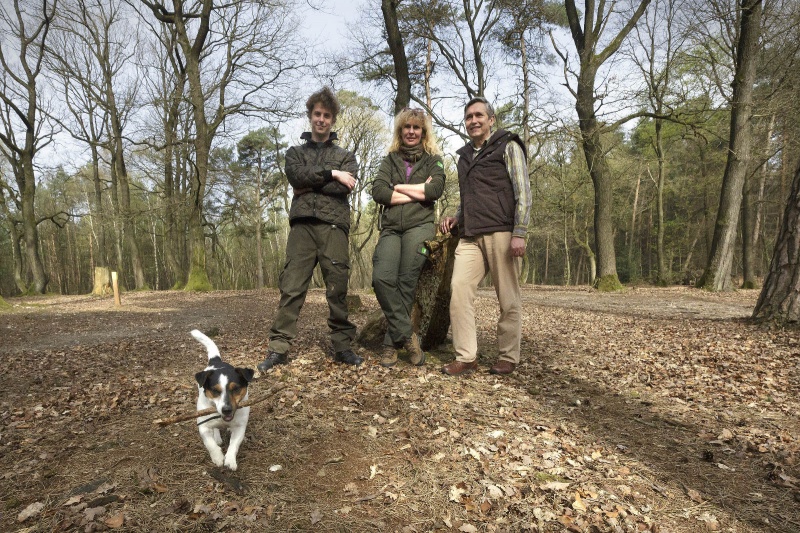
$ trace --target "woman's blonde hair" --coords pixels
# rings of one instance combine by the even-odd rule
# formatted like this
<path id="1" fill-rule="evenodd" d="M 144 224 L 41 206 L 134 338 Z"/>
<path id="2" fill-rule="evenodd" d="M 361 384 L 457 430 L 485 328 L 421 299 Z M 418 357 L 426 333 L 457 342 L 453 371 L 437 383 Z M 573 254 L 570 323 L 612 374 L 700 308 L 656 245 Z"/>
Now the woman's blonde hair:
<path id="1" fill-rule="evenodd" d="M 436 155 L 440 155 L 441 151 L 436 140 L 433 130 L 431 118 L 424 110 L 416 108 L 405 108 L 394 118 L 393 139 L 388 152 L 398 152 L 402 145 L 402 130 L 404 125 L 408 123 L 416 124 L 422 126 L 422 132 L 421 145 L 423 150 L 429 154 Z"/>

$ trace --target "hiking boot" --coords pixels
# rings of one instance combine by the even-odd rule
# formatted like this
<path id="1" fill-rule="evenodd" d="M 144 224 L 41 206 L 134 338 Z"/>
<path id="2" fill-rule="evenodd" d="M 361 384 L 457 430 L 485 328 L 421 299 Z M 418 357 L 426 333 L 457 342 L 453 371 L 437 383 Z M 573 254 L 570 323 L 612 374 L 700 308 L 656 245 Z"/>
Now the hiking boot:
<path id="1" fill-rule="evenodd" d="M 337 362 L 344 363 L 350 365 L 357 366 L 363 363 L 363 358 L 354 353 L 350 348 L 345 350 L 339 351 L 334 354 L 334 360 Z"/>
<path id="2" fill-rule="evenodd" d="M 419 337 L 416 333 L 412 333 L 411 337 L 404 342 L 404 349 L 410 354 L 410 363 L 415 366 L 422 366 L 425 362 L 426 355 L 422 349 Z"/>
<path id="3" fill-rule="evenodd" d="M 268 351 L 267 355 L 264 361 L 263 361 L 256 366 L 260 373 L 264 373 L 271 368 L 276 365 L 286 364 L 287 362 L 286 354 L 282 354 L 272 351 Z"/>
<path id="4" fill-rule="evenodd" d="M 398 357 L 397 354 L 397 350 L 393 346 L 387 345 L 383 345 L 381 352 L 381 358 L 380 362 L 381 366 L 388 368 L 393 367 L 397 362 Z"/>

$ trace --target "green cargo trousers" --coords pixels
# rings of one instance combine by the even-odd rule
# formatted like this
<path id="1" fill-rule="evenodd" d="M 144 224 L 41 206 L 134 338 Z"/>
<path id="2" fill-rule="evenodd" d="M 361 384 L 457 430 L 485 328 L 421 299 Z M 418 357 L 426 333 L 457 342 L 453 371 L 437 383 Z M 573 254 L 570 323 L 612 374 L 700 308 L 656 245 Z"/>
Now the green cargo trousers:
<path id="1" fill-rule="evenodd" d="M 418 279 L 427 257 L 419 252 L 420 248 L 426 240 L 433 238 L 436 232 L 433 222 L 420 225 L 401 232 L 385 228 L 381 233 L 373 258 L 373 275 L 372 282 L 376 297 L 387 320 L 388 325 L 383 344 L 399 347 L 411 336 L 412 331 L 411 316 Z"/>
<path id="2" fill-rule="evenodd" d="M 297 334 L 297 320 L 305 299 L 315 266 L 319 263 L 326 286 L 326 295 L 329 308 L 328 325 L 331 331 L 330 338 L 334 352 L 350 349 L 352 340 L 355 336 L 356 326 L 348 320 L 347 296 L 349 273 L 349 244 L 347 231 L 328 223 L 312 219 L 307 221 L 296 221 L 291 227 L 287 241 L 286 262 L 279 279 L 281 297 L 277 313 L 270 332 L 269 350 L 282 354 L 286 353 Z"/>

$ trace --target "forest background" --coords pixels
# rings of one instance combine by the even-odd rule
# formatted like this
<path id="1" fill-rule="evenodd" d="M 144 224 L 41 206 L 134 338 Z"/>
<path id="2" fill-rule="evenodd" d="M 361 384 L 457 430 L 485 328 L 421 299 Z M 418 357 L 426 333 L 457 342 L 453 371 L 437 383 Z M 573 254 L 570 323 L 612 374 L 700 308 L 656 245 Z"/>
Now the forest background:
<path id="1" fill-rule="evenodd" d="M 342 146 L 357 153 L 360 179 L 351 197 L 351 287 L 370 287 L 373 250 L 378 236 L 375 205 L 369 195 L 370 181 L 389 144 L 393 112 L 404 104 L 424 108 L 432 115 L 445 155 L 449 187 L 436 207 L 440 215 L 453 213 L 459 201 L 453 151 L 467 139 L 462 124 L 462 104 L 473 95 L 487 95 L 495 104 L 500 126 L 520 133 L 527 144 L 533 209 L 523 273 L 524 283 L 564 285 L 618 283 L 697 284 L 713 289 L 758 286 L 768 270 L 800 154 L 798 131 L 800 12 L 797 0 L 650 0 L 607 3 L 527 0 L 454 0 L 361 2 L 343 29 L 325 24 L 341 14 L 343 3 L 286 0 L 161 2 L 154 0 L 7 0 L 0 9 L 0 295 L 89 293 L 115 270 L 124 289 L 245 289 L 275 286 L 283 266 L 291 191 L 283 172 L 283 154 L 304 129 L 304 99 L 323 84 L 337 90 L 343 109 L 335 127 Z"/>

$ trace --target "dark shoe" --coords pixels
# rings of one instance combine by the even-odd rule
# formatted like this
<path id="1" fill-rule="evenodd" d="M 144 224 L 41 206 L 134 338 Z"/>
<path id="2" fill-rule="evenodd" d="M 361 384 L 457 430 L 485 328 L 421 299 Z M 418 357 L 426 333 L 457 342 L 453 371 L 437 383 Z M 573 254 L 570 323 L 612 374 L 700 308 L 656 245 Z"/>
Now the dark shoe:
<path id="1" fill-rule="evenodd" d="M 495 363 L 490 369 L 490 374 L 498 374 L 502 375 L 511 374 L 515 369 L 516 364 L 509 361 L 502 360 Z"/>
<path id="2" fill-rule="evenodd" d="M 467 363 L 459 361 L 454 361 L 442 367 L 442 372 L 451 376 L 466 375 L 471 373 L 477 369 L 478 365 L 477 361 Z"/>
<path id="3" fill-rule="evenodd" d="M 268 353 L 264 361 L 263 361 L 256 366 L 260 373 L 264 373 L 271 368 L 276 365 L 286 364 L 287 362 L 286 354 L 282 354 L 272 351 L 268 351 Z"/>
<path id="4" fill-rule="evenodd" d="M 404 342 L 404 349 L 410 354 L 410 363 L 415 366 L 422 366 L 425 362 L 426 357 L 424 352 L 422 349 L 419 337 L 416 333 L 412 333 L 411 337 Z"/>
<path id="5" fill-rule="evenodd" d="M 397 350 L 392 346 L 384 345 L 381 351 L 381 358 L 380 362 L 381 366 L 388 368 L 395 366 L 397 359 Z"/>
<path id="6" fill-rule="evenodd" d="M 363 358 L 359 356 L 349 349 L 334 353 L 334 360 L 337 362 L 344 363 L 350 365 L 357 366 L 363 363 Z"/>

